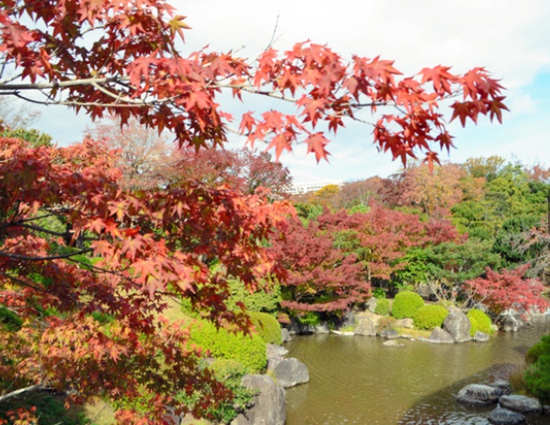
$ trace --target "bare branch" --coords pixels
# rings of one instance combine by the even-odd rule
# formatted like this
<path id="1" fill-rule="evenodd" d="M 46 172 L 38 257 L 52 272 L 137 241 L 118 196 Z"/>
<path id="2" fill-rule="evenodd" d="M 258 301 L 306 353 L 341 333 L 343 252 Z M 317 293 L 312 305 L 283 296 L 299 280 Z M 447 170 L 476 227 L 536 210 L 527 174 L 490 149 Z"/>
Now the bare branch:
<path id="1" fill-rule="evenodd" d="M 49 390 L 50 388 L 42 384 L 38 384 L 16 390 L 2 396 L 0 396 L 0 403 L 12 398 L 17 397 L 23 394 L 31 392 L 43 391 L 44 390 Z"/>

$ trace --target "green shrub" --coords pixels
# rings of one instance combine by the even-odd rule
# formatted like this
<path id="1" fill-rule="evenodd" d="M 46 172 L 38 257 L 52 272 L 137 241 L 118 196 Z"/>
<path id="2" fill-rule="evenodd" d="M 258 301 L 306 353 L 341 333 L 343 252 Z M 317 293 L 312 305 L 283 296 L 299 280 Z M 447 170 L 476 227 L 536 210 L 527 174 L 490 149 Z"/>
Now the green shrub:
<path id="1" fill-rule="evenodd" d="M 472 309 L 468 311 L 467 316 L 471 324 L 470 332 L 470 336 L 474 336 L 477 330 L 488 335 L 493 335 L 494 331 L 490 317 L 482 311 L 478 309 Z"/>
<path id="2" fill-rule="evenodd" d="M 296 319 L 300 325 L 307 326 L 316 326 L 321 322 L 319 313 L 315 312 L 306 312 L 296 316 Z"/>
<path id="3" fill-rule="evenodd" d="M 374 313 L 380 315 L 384 316 L 389 314 L 390 308 L 390 304 L 389 300 L 384 298 L 379 298 L 381 299 L 377 299 L 377 302 Z"/>
<path id="4" fill-rule="evenodd" d="M 544 335 L 541 339 L 536 350 L 536 359 L 533 364 L 529 365 L 525 373 L 525 380 L 528 391 L 539 399 L 541 403 L 545 404 L 550 402 L 550 335 Z"/>
<path id="5" fill-rule="evenodd" d="M 267 361 L 265 342 L 259 335 L 245 335 L 241 332 L 234 333 L 222 328 L 218 330 L 211 322 L 203 321 L 198 321 L 191 328 L 191 342 L 202 348 L 210 351 L 212 356 L 217 359 L 221 358 L 235 360 L 241 363 L 245 368 L 247 373 L 257 372 L 265 368 Z"/>
<path id="6" fill-rule="evenodd" d="M 423 306 L 425 303 L 421 296 L 415 292 L 403 291 L 405 292 L 400 292 L 395 296 L 392 308 L 392 315 L 397 319 L 412 318 L 417 309 Z"/>
<path id="7" fill-rule="evenodd" d="M 247 369 L 240 363 L 234 360 L 226 359 L 218 359 L 211 364 L 209 368 L 214 374 L 217 380 L 221 381 L 233 394 L 233 399 L 229 402 L 222 402 L 208 411 L 207 416 L 218 423 L 226 424 L 231 422 L 239 413 L 245 411 L 253 400 L 254 396 L 254 392 L 241 385 L 241 380 Z"/>
<path id="8" fill-rule="evenodd" d="M 275 313 L 279 308 L 282 299 L 281 294 L 281 288 L 279 284 L 274 282 L 269 284 L 269 289 L 258 288 L 258 289 L 252 292 L 240 281 L 236 279 L 229 279 L 228 281 L 230 293 L 231 294 L 227 301 L 228 308 L 232 310 L 239 310 L 237 303 L 242 303 L 247 311 Z"/>
<path id="9" fill-rule="evenodd" d="M 267 343 L 272 344 L 281 345 L 282 339 L 281 327 L 278 321 L 274 317 L 267 313 L 257 312 L 248 312 L 249 316 L 259 336 Z"/>
<path id="10" fill-rule="evenodd" d="M 447 309 L 440 305 L 430 304 L 419 307 L 414 314 L 413 317 L 415 327 L 421 329 L 432 330 L 436 327 L 441 327 L 445 319 L 449 313 Z"/>
<path id="11" fill-rule="evenodd" d="M 534 345 L 530 347 L 526 354 L 525 358 L 525 362 L 528 364 L 533 364 L 538 360 L 540 356 L 544 354 L 545 347 L 543 343 L 539 341 L 539 342 Z"/>

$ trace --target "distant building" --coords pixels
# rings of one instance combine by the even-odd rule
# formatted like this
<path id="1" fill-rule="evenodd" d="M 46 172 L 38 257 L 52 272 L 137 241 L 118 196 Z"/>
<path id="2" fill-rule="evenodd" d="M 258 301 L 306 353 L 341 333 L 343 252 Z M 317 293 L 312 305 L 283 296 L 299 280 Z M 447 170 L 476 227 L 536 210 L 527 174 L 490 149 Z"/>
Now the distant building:
<path id="1" fill-rule="evenodd" d="M 317 191 L 324 187 L 328 185 L 336 185 L 340 187 L 344 184 L 341 182 L 333 182 L 335 181 L 330 182 L 324 181 L 326 182 L 320 182 L 302 183 L 294 184 L 288 189 L 288 193 L 294 195 L 303 194 L 305 193 Z"/>

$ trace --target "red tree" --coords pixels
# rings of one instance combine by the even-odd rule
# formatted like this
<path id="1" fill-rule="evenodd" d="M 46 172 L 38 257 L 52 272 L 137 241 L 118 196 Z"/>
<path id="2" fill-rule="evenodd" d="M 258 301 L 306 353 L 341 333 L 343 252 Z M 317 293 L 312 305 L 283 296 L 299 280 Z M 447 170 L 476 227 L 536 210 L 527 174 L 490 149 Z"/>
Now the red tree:
<path id="1" fill-rule="evenodd" d="M 465 282 L 464 288 L 470 296 L 487 305 L 493 312 L 498 313 L 511 308 L 519 311 L 528 312 L 535 307 L 541 311 L 549 307 L 548 301 L 542 297 L 546 289 L 539 279 L 530 279 L 525 277 L 525 273 L 529 269 L 529 265 L 527 264 L 514 270 L 508 270 L 504 269 L 499 273 L 487 267 L 486 276 L 471 280 Z"/>
<path id="2" fill-rule="evenodd" d="M 243 196 L 227 188 L 217 189 L 197 184 L 182 184 L 172 190 L 131 192 L 117 184 L 123 172 L 114 167 L 117 157 L 100 145 L 89 141 L 67 148 L 33 148 L 16 139 L 0 139 L 0 307 L 18 319 L 15 330 L 2 328 L 0 339 L 2 350 L 1 372 L 3 379 L 18 382 L 21 390 L 48 388 L 71 391 L 71 398 L 80 402 L 98 394 L 110 400 L 144 398 L 151 402 L 147 412 L 118 411 L 118 419 L 127 423 L 146 418 L 152 423 L 164 423 L 167 407 L 179 414 L 190 408 L 199 416 L 206 414 L 208 407 L 231 396 L 199 366 L 200 352 L 188 345 L 188 329 L 181 323 L 170 323 L 161 315 L 167 306 L 167 297 L 185 297 L 198 310 L 207 312 L 216 323 L 238 323 L 243 329 L 249 324 L 246 316 L 228 311 L 224 301 L 230 296 L 225 276 L 238 276 L 248 288 L 254 289 L 263 276 L 280 274 L 268 251 L 263 248 L 261 241 L 269 237 L 289 211 L 286 203 L 267 203 L 264 197 L 256 195 Z M 186 407 L 172 397 L 179 392 L 192 396 L 201 393 L 201 401 Z M 215 259 L 225 273 L 213 272 L 209 266 Z M 0 396 L 0 402 L 11 397 L 12 393 Z"/>
<path id="3" fill-rule="evenodd" d="M 306 227 L 297 218 L 288 222 L 283 238 L 276 241 L 273 250 L 281 264 L 288 272 L 282 281 L 284 300 L 281 305 L 291 311 L 296 312 L 310 311 L 343 313 L 356 303 L 364 301 L 370 296 L 370 283 L 366 278 L 363 266 L 357 262 L 355 255 L 346 253 L 334 247 L 332 238 L 321 231 L 317 222 L 313 221 Z"/>

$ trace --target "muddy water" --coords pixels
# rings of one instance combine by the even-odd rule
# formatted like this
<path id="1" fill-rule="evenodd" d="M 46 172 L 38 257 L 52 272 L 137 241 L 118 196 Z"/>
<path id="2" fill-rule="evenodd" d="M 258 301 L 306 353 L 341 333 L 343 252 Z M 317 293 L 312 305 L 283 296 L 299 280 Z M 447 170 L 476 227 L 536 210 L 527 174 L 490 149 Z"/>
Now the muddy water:
<path id="1" fill-rule="evenodd" d="M 417 341 L 400 340 L 406 347 L 384 347 L 382 338 L 375 337 L 326 335 L 298 336 L 285 346 L 290 350 L 289 356 L 298 358 L 309 367 L 310 383 L 287 391 L 287 425 L 317 425 L 360 424 L 364 425 L 427 424 L 489 424 L 486 418 L 490 410 L 473 411 L 456 403 L 453 396 L 465 385 L 471 383 L 491 383 L 499 379 L 507 379 L 511 371 L 519 367 L 528 348 L 540 339 L 541 334 L 550 333 L 550 321 L 536 326 L 528 326 L 516 333 L 500 333 L 488 343 L 469 343 L 449 345 L 440 345 Z M 529 424 L 550 425 L 550 418 L 529 418 Z"/>

